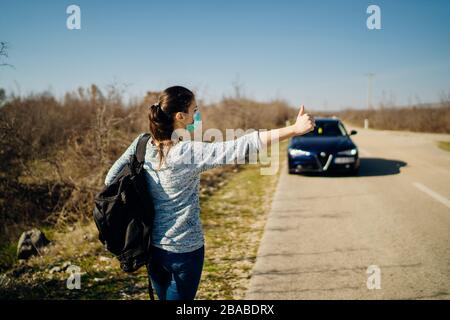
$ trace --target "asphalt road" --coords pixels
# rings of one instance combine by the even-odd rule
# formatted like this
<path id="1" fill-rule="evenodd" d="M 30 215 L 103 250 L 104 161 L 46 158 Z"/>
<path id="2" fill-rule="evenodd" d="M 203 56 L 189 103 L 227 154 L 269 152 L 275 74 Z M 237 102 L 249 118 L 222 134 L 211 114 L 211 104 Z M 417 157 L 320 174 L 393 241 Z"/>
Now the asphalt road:
<path id="1" fill-rule="evenodd" d="M 358 128 L 346 125 L 347 130 L 356 129 L 359 133 L 351 137 L 359 148 L 361 160 L 361 172 L 358 177 L 287 175 L 286 163 L 282 163 L 282 171 L 253 270 L 246 299 L 450 299 L 450 152 L 439 149 L 436 145 L 437 140 L 450 141 L 450 135 L 375 130 Z"/>

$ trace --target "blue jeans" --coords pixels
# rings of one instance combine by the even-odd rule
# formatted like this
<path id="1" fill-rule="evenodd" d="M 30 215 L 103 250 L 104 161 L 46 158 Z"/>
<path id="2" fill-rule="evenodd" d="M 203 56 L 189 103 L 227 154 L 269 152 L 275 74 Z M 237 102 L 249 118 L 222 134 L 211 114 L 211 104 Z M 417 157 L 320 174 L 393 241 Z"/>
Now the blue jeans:
<path id="1" fill-rule="evenodd" d="M 149 268 L 149 276 L 159 300 L 194 300 L 199 284 L 203 267 L 205 246 L 191 252 L 181 253 L 174 253 L 152 246 L 153 251 L 152 256 L 152 261 Z"/>

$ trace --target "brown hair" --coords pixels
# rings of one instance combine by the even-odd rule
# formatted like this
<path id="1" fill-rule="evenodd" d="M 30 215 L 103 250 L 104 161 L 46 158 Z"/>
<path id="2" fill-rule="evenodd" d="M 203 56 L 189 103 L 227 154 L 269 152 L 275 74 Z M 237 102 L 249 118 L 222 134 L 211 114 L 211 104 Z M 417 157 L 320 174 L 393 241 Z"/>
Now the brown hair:
<path id="1" fill-rule="evenodd" d="M 168 145 L 169 147 L 168 152 L 173 144 L 172 138 L 172 134 L 174 130 L 174 122 L 173 115 L 178 112 L 188 113 L 188 110 L 194 98 L 193 92 L 186 88 L 181 86 L 173 86 L 164 90 L 160 95 L 157 102 L 149 108 L 148 116 L 149 118 L 149 129 L 153 139 L 159 142 L 166 140 L 170 140 Z M 158 144 L 159 164 L 159 169 L 166 158 L 163 151 L 164 145 L 161 143 Z"/>

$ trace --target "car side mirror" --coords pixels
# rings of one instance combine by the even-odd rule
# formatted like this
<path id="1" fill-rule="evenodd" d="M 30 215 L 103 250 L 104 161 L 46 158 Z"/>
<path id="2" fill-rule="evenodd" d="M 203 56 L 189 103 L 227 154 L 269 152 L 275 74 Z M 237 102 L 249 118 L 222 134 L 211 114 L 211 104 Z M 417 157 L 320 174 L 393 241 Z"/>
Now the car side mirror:
<path id="1" fill-rule="evenodd" d="M 358 133 L 357 132 L 356 130 L 351 130 L 350 135 L 354 135 Z"/>

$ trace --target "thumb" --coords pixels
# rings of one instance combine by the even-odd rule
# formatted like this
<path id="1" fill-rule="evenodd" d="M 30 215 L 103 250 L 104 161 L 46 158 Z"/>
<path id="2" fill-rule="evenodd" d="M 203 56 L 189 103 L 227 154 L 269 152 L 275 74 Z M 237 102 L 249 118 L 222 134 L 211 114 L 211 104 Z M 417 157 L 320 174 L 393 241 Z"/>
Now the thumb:
<path id="1" fill-rule="evenodd" d="M 300 116 L 304 114 L 304 105 L 301 105 L 300 111 L 299 114 Z"/>

